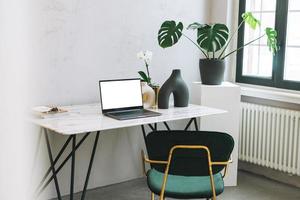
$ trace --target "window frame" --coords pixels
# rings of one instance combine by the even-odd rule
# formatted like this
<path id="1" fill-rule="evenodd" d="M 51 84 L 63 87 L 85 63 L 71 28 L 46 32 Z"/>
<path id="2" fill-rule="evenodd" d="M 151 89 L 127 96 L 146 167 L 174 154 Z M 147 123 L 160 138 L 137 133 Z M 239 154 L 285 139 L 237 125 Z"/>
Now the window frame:
<path id="1" fill-rule="evenodd" d="M 243 83 L 258 85 L 287 89 L 300 90 L 300 81 L 294 81 L 284 80 L 284 75 L 285 53 L 287 28 L 288 12 L 288 0 L 276 0 L 275 26 L 278 34 L 277 40 L 278 39 L 279 50 L 273 57 L 272 73 L 272 77 L 270 78 L 259 77 L 243 75 L 242 73 L 243 69 L 243 57 L 244 51 L 243 49 L 237 52 L 236 65 L 236 82 Z M 241 16 L 245 11 L 246 7 L 246 0 L 239 0 L 239 18 L 238 23 L 239 21 L 239 25 L 243 20 Z M 238 33 L 238 39 L 237 46 L 239 47 L 244 44 L 244 34 L 245 24 L 243 24 L 240 29 Z"/>

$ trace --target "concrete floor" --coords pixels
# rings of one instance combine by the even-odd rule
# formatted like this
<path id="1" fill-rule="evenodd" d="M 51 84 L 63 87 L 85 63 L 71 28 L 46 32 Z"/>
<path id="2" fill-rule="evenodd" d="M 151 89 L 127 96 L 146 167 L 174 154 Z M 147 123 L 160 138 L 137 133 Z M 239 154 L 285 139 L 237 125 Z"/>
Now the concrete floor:
<path id="1" fill-rule="evenodd" d="M 273 181 L 260 176 L 255 175 L 245 172 L 239 171 L 238 182 L 238 187 L 226 187 L 224 193 L 217 197 L 218 200 L 283 200 L 287 199 L 292 200 L 300 200 L 300 189 L 276 182 Z M 87 191 L 86 200 L 145 200 L 150 199 L 150 194 L 148 189 L 146 183 L 145 179 L 138 179 L 118 184 L 95 189 Z M 80 193 L 75 195 L 75 200 L 80 199 Z M 67 197 L 62 198 L 65 200 L 70 199 Z"/>

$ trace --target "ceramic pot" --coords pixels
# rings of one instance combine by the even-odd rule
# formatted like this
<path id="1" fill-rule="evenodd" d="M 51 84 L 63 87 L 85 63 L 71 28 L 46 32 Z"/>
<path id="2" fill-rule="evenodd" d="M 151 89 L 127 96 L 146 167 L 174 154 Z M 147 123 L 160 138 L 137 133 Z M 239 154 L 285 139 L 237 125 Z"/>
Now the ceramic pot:
<path id="1" fill-rule="evenodd" d="M 155 101 L 155 93 L 153 89 L 145 82 L 141 82 L 142 89 L 143 105 L 145 109 L 150 108 L 154 105 Z"/>
<path id="2" fill-rule="evenodd" d="M 186 107 L 188 106 L 189 98 L 189 93 L 188 88 L 181 76 L 181 71 L 178 69 L 174 69 L 176 70 L 173 70 L 171 75 L 168 79 L 162 86 L 159 92 L 158 99 L 158 108 L 165 109 L 169 108 L 169 98 L 171 94 L 173 94 L 174 100 L 174 106 L 177 107 Z"/>
<path id="3" fill-rule="evenodd" d="M 214 59 L 200 59 L 199 64 L 200 73 L 202 84 L 211 85 L 220 85 L 224 79 L 225 64 L 224 60 Z"/>

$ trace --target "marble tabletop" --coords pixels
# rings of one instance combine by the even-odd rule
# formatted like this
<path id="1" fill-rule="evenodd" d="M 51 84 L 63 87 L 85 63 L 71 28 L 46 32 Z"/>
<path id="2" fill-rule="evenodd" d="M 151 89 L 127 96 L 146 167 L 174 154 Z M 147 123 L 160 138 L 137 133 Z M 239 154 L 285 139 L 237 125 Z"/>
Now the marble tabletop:
<path id="1" fill-rule="evenodd" d="M 101 110 L 100 104 L 96 103 L 95 104 L 75 105 L 69 106 L 65 106 L 59 107 L 68 111 L 63 113 L 50 114 L 46 114 L 41 117 L 30 120 L 35 124 L 41 127 L 51 130 L 60 134 L 66 135 L 79 134 L 89 132 L 99 131 L 106 130 L 129 127 L 141 125 L 146 124 L 171 121 L 176 120 L 186 119 L 211 115 L 226 113 L 228 111 L 203 106 L 191 104 L 187 107 L 171 107 L 168 109 L 148 109 L 158 112 L 162 114 L 162 115 L 154 117 L 143 118 L 127 120 L 122 121 L 110 118 L 106 116 L 102 115 Z"/>

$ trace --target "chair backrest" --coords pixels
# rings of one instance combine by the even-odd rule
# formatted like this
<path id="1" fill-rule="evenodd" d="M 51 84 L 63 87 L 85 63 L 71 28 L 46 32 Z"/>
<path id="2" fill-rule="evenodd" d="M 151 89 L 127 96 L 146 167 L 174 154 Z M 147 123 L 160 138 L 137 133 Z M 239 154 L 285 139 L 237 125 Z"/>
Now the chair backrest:
<path id="1" fill-rule="evenodd" d="M 234 142 L 233 137 L 226 133 L 206 131 L 153 131 L 146 136 L 146 146 L 148 154 L 149 159 L 154 160 L 168 160 L 169 152 L 172 147 L 176 145 L 201 145 L 206 146 L 209 148 L 211 155 L 211 161 L 228 161 L 234 147 Z M 179 149 L 174 152 L 172 161 L 170 167 L 169 174 L 177 175 L 190 176 L 205 176 L 209 175 L 209 172 L 207 156 L 207 152 L 203 150 Z M 157 164 L 151 164 L 151 167 L 163 173 L 165 169 L 165 165 Z M 213 174 L 217 173 L 224 169 L 224 166 L 213 166 Z"/>

